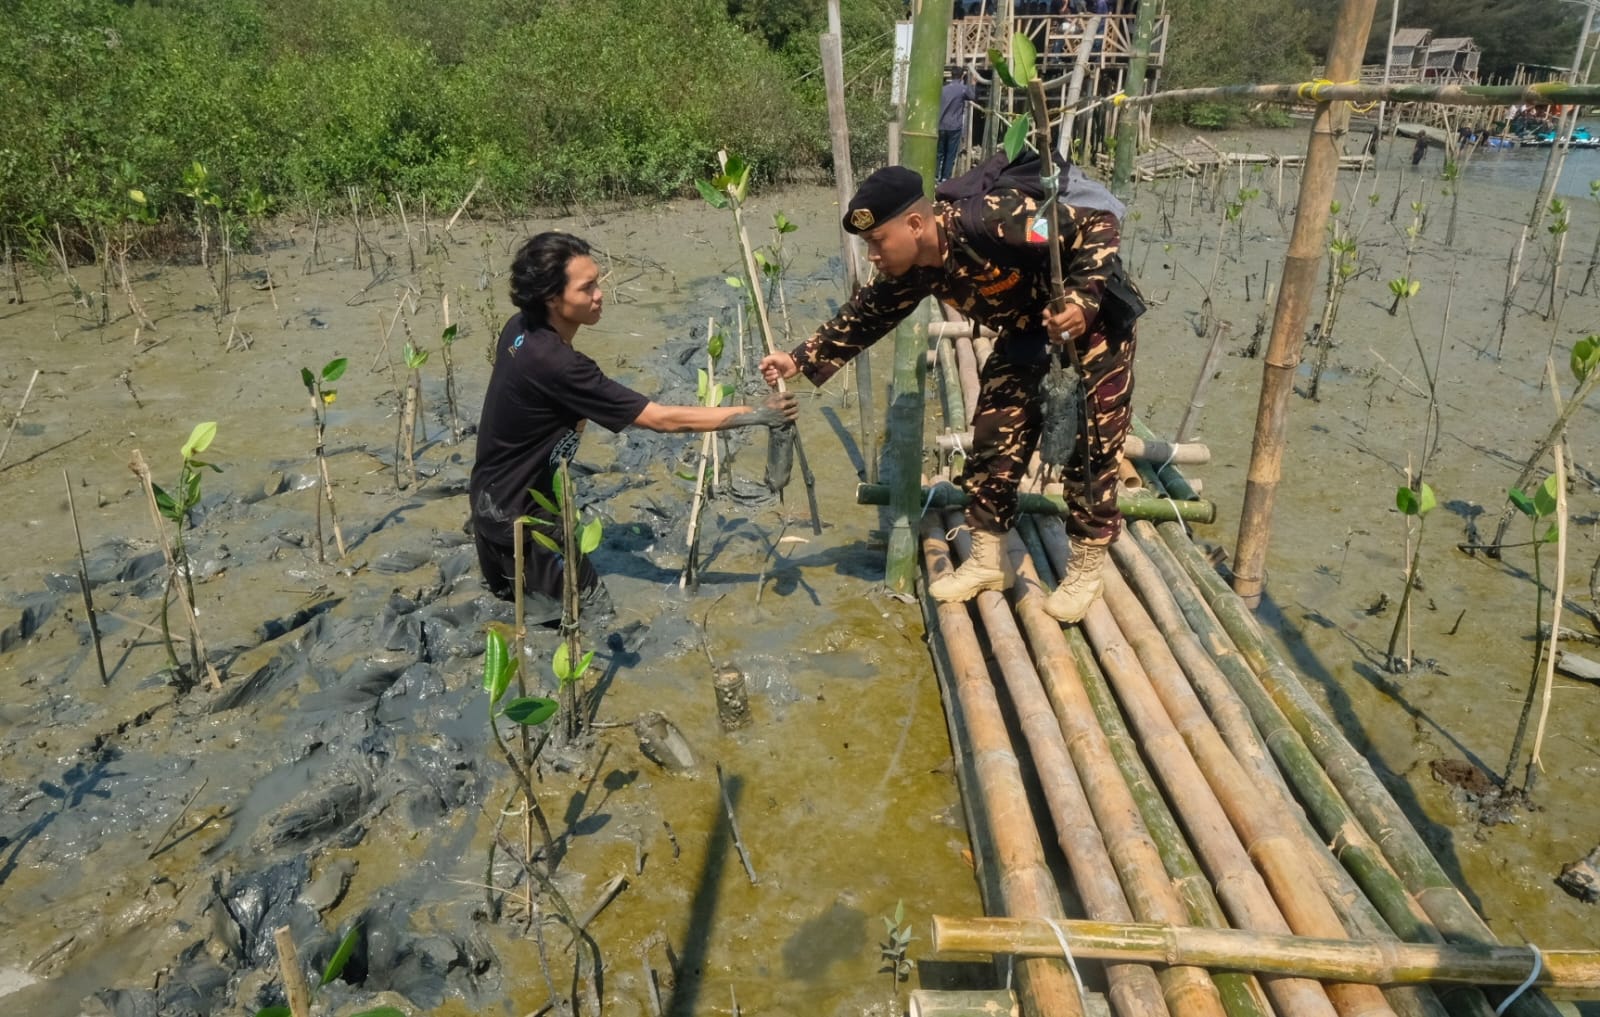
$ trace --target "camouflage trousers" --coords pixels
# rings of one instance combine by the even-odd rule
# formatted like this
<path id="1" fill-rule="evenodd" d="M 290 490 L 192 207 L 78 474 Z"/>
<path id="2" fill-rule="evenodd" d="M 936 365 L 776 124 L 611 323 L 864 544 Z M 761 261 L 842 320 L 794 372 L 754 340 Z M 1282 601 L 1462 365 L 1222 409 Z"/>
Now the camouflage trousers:
<path id="1" fill-rule="evenodd" d="M 968 498 L 966 521 L 972 528 L 1002 532 L 1012 528 L 1016 519 L 1018 486 L 1038 443 L 1042 424 L 1040 385 L 1049 363 L 1030 357 L 1015 359 L 1003 354 L 1004 338 L 984 365 L 973 423 L 973 442 L 960 483 Z M 1065 523 L 1070 538 L 1097 544 L 1109 543 L 1120 532 L 1121 516 L 1116 506 L 1118 461 L 1131 422 L 1135 333 L 1111 335 L 1097 326 L 1075 341 L 1084 367 L 1084 402 L 1088 427 L 1080 429 L 1074 463 L 1064 479 L 1069 512 Z M 1049 355 L 1064 357 L 1063 353 L 1053 346 Z"/>

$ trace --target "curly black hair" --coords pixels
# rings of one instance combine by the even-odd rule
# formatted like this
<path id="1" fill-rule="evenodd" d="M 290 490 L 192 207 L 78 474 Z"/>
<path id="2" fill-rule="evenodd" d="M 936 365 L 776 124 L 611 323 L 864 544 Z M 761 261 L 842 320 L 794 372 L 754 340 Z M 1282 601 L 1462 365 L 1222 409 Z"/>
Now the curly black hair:
<path id="1" fill-rule="evenodd" d="M 522 313 L 525 323 L 531 326 L 546 324 L 548 315 L 547 300 L 560 295 L 568 284 L 567 267 L 573 258 L 591 255 L 591 247 L 588 242 L 571 234 L 549 231 L 533 236 L 518 250 L 511 268 L 510 296 L 512 302 Z"/>

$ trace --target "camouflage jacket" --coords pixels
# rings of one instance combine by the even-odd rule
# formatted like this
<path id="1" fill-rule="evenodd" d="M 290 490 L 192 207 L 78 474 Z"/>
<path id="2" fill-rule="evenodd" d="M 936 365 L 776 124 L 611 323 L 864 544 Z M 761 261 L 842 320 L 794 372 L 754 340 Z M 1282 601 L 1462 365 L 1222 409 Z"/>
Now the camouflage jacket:
<path id="1" fill-rule="evenodd" d="M 814 384 L 821 385 L 854 357 L 893 329 L 929 295 L 942 299 L 976 321 L 1001 333 L 996 350 L 1005 353 L 1007 345 L 1029 348 L 1010 351 L 1024 360 L 1043 355 L 1045 341 L 1042 315 L 1050 300 L 1049 255 L 1043 238 L 1029 235 L 1040 202 L 1009 188 L 987 196 L 982 221 L 976 225 L 960 223 L 961 206 L 935 201 L 935 213 L 947 247 L 940 267 L 917 266 L 900 277 L 878 276 L 871 284 L 861 287 L 835 316 L 792 352 L 798 367 Z M 1107 279 L 1115 267 L 1120 237 L 1117 219 L 1108 212 L 1062 205 L 1060 211 L 1063 279 L 1067 301 L 1081 307 L 1092 326 L 1103 298 Z M 993 262 L 967 240 L 969 230 L 989 236 L 1017 256 L 1008 263 Z"/>

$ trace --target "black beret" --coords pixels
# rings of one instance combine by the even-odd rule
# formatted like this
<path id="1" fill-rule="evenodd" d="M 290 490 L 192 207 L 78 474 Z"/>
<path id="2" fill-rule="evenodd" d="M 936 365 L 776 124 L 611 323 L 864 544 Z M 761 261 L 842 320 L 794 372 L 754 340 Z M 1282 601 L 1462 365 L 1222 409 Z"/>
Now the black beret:
<path id="1" fill-rule="evenodd" d="M 844 229 L 851 234 L 860 234 L 894 218 L 904 212 L 924 196 L 923 178 L 917 172 L 901 166 L 889 166 L 875 171 L 861 183 L 849 203 L 843 222 Z"/>

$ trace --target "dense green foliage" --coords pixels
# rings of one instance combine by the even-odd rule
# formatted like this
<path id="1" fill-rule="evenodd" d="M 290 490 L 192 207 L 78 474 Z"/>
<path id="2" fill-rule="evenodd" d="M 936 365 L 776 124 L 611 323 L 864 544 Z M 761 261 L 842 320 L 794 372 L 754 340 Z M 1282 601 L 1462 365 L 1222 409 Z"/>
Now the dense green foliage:
<path id="1" fill-rule="evenodd" d="M 276 207 L 342 205 L 346 186 L 450 208 L 480 181 L 479 202 L 511 209 L 600 197 L 681 193 L 713 168 L 718 147 L 739 152 L 766 177 L 827 166 L 826 114 L 815 37 L 826 25 L 823 0 L 197 0 L 2 0 L 7 31 L 0 33 L 0 226 L 15 247 L 26 251 L 60 224 L 77 237 L 103 236 L 124 220 L 184 222 L 202 198 L 226 221 L 244 222 Z M 1325 48 L 1335 5 L 1292 0 L 1166 0 L 1172 23 L 1164 87 L 1300 79 Z M 1570 61 L 1581 9 L 1555 0 L 1405 0 L 1402 22 L 1475 37 L 1485 49 L 1485 73 L 1507 70 L 1518 61 L 1563 64 Z M 904 13 L 904 0 L 843 0 L 843 32 L 857 162 L 869 166 L 883 157 L 893 20 Z M 1174 111 L 1197 125 L 1222 125 L 1239 108 L 1198 104 Z M 184 195 L 196 163 L 205 168 L 206 195 Z M 1389 5 L 1380 0 L 1373 53 L 1381 55 Z"/>
<path id="2" fill-rule="evenodd" d="M 278 205 L 338 200 L 352 183 L 380 194 L 427 195 L 437 208 L 459 201 L 481 177 L 480 199 L 513 207 L 604 196 L 677 193 L 712 166 L 718 147 L 735 148 L 766 173 L 826 165 L 825 109 L 816 77 L 804 80 L 797 68 L 816 65 L 815 39 L 825 22 L 822 3 L 772 5 L 786 12 L 781 24 L 747 20 L 720 0 L 131 0 L 7 0 L 7 30 L 0 37 L 0 223 L 21 240 L 53 223 L 104 224 L 121 218 L 129 189 L 141 190 L 155 214 L 171 218 L 188 211 L 180 183 L 191 162 L 202 163 L 223 206 L 243 211 L 252 192 Z M 887 79 L 894 4 L 889 0 L 847 0 L 848 69 L 863 96 Z M 862 113 L 860 135 L 881 140 L 883 116 Z"/>

